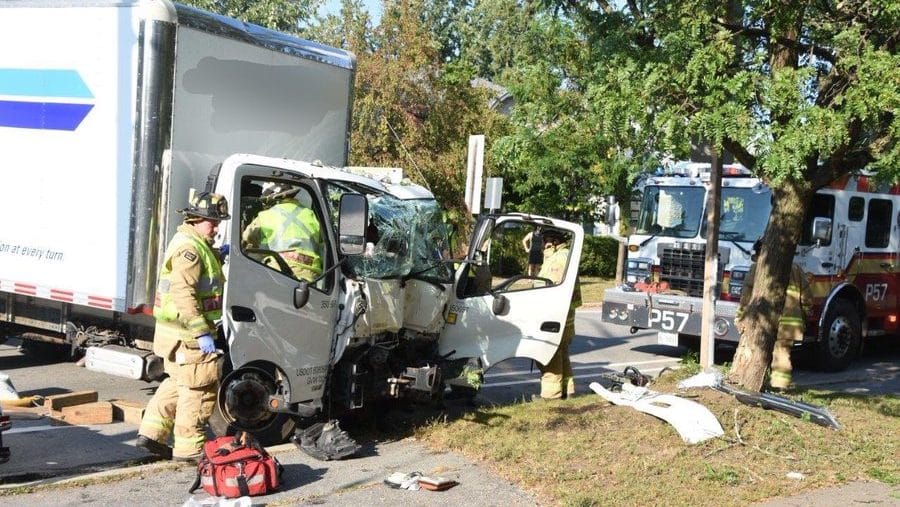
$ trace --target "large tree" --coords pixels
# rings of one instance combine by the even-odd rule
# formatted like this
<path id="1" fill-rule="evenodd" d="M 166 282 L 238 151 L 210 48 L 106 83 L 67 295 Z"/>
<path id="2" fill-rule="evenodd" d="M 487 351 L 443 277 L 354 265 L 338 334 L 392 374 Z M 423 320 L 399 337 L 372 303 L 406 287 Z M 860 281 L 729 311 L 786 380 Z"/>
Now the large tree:
<path id="1" fill-rule="evenodd" d="M 771 186 L 775 199 L 757 268 L 757 277 L 747 315 L 750 330 L 741 337 L 730 379 L 750 389 L 761 390 L 769 363 L 791 265 L 779 260 L 793 258 L 809 203 L 816 190 L 842 176 L 866 168 L 892 180 L 899 169 L 897 140 L 900 124 L 895 112 L 900 104 L 900 62 L 896 49 L 900 34 L 900 3 L 890 0 L 844 2 L 768 0 L 717 2 L 708 0 L 599 2 L 549 0 L 546 5 L 577 25 L 594 54 L 593 96 L 595 109 L 606 122 L 597 127 L 620 130 L 622 147 L 683 154 L 692 139 L 706 139 L 730 152 Z"/>

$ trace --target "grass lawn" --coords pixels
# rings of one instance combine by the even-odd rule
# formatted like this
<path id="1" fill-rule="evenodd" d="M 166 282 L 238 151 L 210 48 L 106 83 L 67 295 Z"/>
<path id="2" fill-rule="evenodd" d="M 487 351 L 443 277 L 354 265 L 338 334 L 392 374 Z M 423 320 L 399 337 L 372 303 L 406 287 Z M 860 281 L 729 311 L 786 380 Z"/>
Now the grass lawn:
<path id="1" fill-rule="evenodd" d="M 579 276 L 581 286 L 583 305 L 588 306 L 595 306 L 601 304 L 603 297 L 603 293 L 607 288 L 611 288 L 615 286 L 614 279 L 610 278 L 597 277 Z"/>
<path id="2" fill-rule="evenodd" d="M 592 392 L 568 400 L 521 403 L 499 407 L 479 407 L 455 419 L 438 418 L 417 428 L 415 436 L 437 449 L 452 450 L 487 464 L 501 475 L 536 495 L 541 504 L 581 506 L 602 505 L 742 505 L 860 479 L 875 480 L 900 486 L 900 399 L 896 396 L 861 396 L 823 391 L 801 391 L 788 394 L 792 398 L 827 406 L 843 426 L 841 432 L 773 411 L 743 405 L 730 396 L 710 389 L 696 389 L 680 394 L 696 400 L 711 410 L 726 432 L 725 436 L 694 445 L 686 445 L 668 423 L 627 407 L 614 406 Z M 673 392 L 677 380 L 696 370 L 696 365 L 668 374 L 650 387 L 656 391 Z M 787 477 L 792 471 L 803 475 L 800 479 Z"/>

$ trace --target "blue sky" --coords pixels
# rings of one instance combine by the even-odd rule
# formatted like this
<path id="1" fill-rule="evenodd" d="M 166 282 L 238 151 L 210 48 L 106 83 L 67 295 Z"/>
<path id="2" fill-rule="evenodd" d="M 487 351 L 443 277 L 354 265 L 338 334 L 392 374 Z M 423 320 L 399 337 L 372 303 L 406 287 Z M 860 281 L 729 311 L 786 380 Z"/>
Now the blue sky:
<path id="1" fill-rule="evenodd" d="M 381 4 L 381 0 L 364 0 L 363 4 L 370 14 L 374 25 L 377 25 L 380 20 L 382 9 Z M 340 10 L 341 0 L 326 0 L 321 10 L 322 13 L 334 14 L 338 14 Z"/>

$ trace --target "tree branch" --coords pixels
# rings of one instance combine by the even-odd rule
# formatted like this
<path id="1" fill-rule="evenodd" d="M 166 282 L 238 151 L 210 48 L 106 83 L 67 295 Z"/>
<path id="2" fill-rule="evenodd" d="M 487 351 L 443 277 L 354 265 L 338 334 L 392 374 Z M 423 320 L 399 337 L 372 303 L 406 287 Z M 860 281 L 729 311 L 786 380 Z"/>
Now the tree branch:
<path id="1" fill-rule="evenodd" d="M 780 36 L 773 36 L 771 31 L 762 28 L 748 27 L 741 25 L 729 23 L 719 20 L 714 20 L 715 23 L 730 31 L 735 35 L 740 35 L 755 38 L 764 38 L 771 41 L 772 40 L 785 47 L 797 51 L 807 53 L 811 53 L 817 57 L 834 65 L 837 59 L 836 55 L 832 52 L 824 47 L 803 43 L 791 38 Z"/>
<path id="2" fill-rule="evenodd" d="M 727 150 L 744 166 L 751 170 L 755 167 L 756 157 L 749 152 L 743 145 L 732 139 L 727 137 L 723 139 L 723 147 Z"/>

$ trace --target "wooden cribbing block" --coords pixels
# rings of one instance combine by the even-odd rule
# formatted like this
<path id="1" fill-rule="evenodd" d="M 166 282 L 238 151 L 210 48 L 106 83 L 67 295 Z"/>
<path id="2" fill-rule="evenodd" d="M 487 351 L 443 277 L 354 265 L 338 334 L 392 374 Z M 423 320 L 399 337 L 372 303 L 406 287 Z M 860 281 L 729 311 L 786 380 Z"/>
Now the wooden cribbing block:
<path id="1" fill-rule="evenodd" d="M 139 402 L 129 400 L 113 399 L 110 402 L 113 408 L 113 419 L 136 425 L 140 425 L 143 416 L 145 405 Z"/>
<path id="2" fill-rule="evenodd" d="M 98 393 L 95 391 L 80 391 L 75 392 L 49 396 L 44 399 L 44 406 L 52 411 L 58 411 L 65 407 L 88 403 L 98 402 Z"/>
<path id="3" fill-rule="evenodd" d="M 113 405 L 109 402 L 101 401 L 99 402 L 87 403 L 78 405 L 63 407 L 61 411 L 61 418 L 65 423 L 73 425 L 108 424 L 113 422 Z"/>

